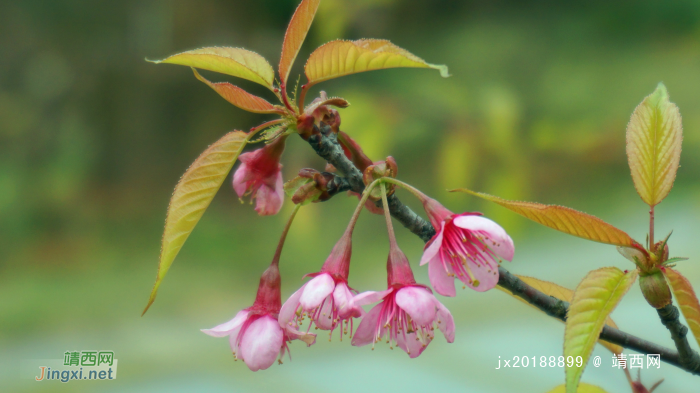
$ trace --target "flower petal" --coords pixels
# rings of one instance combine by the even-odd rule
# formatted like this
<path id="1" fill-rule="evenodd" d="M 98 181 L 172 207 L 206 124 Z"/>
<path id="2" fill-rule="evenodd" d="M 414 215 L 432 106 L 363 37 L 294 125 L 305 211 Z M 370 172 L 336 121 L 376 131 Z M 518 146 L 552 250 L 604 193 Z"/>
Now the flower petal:
<path id="1" fill-rule="evenodd" d="M 283 172 L 279 171 L 276 176 L 274 188 L 275 193 L 279 196 L 279 198 L 283 200 L 285 194 L 284 193 L 284 187 L 283 189 L 284 184 L 283 180 L 282 173 Z M 282 167 L 280 164 L 280 168 Z"/>
<path id="2" fill-rule="evenodd" d="M 359 294 L 354 297 L 353 301 L 356 306 L 361 306 L 374 303 L 381 300 L 393 291 L 393 288 L 390 288 L 384 291 L 367 291 Z"/>
<path id="3" fill-rule="evenodd" d="M 277 320 L 269 315 L 265 315 L 252 322 L 243 333 L 243 336 L 240 341 L 240 357 L 252 371 L 269 368 L 275 361 L 283 345 L 283 332 Z"/>
<path id="4" fill-rule="evenodd" d="M 438 323 L 438 327 L 445 337 L 448 343 L 453 343 L 455 336 L 455 325 L 454 320 L 451 314 L 447 308 L 443 304 L 436 300 L 438 310 L 437 315 Z"/>
<path id="5" fill-rule="evenodd" d="M 256 150 L 240 154 L 238 158 L 239 162 L 240 160 L 242 164 L 247 164 L 252 162 L 256 159 L 258 154 L 259 154 L 259 149 Z"/>
<path id="6" fill-rule="evenodd" d="M 380 303 L 371 309 L 362 319 L 352 339 L 352 346 L 363 346 L 374 342 L 377 331 L 377 325 L 383 304 Z"/>
<path id="7" fill-rule="evenodd" d="M 469 277 L 464 275 L 460 276 L 456 276 L 465 284 L 478 292 L 484 292 L 493 288 L 497 285 L 499 277 L 497 267 L 497 263 L 491 259 L 491 265 L 496 266 L 495 270 L 490 267 L 480 263 L 477 265 L 473 260 L 469 259 L 467 260 L 467 264 L 476 282 L 477 280 L 479 285 L 474 285 L 474 282 L 470 282 Z M 487 254 L 481 254 L 486 258 L 490 258 Z"/>
<path id="8" fill-rule="evenodd" d="M 332 293 L 335 287 L 335 283 L 332 277 L 326 273 L 322 273 L 315 277 L 306 284 L 300 299 L 300 303 L 304 310 L 310 310 L 320 306 L 322 301 Z"/>
<path id="9" fill-rule="evenodd" d="M 503 228 L 493 221 L 482 216 L 472 215 L 459 215 L 452 220 L 456 226 L 473 232 L 477 232 L 486 237 L 485 245 L 489 247 L 496 255 L 508 261 L 512 261 L 514 254 L 514 245 L 512 240 Z"/>
<path id="10" fill-rule="evenodd" d="M 362 309 L 354 304 L 353 296 L 346 284 L 343 281 L 337 284 L 333 293 L 333 298 L 338 311 L 340 319 L 355 318 L 362 316 Z"/>
<path id="11" fill-rule="evenodd" d="M 403 350 L 408 354 L 410 358 L 415 358 L 419 356 L 424 350 L 430 342 L 432 340 L 428 337 L 425 338 L 426 342 L 421 341 L 418 335 L 414 332 L 415 333 L 407 333 L 404 339 L 404 334 L 399 333 L 396 339 L 397 346 Z"/>
<path id="12" fill-rule="evenodd" d="M 246 193 L 248 189 L 248 179 L 250 172 L 246 163 L 242 163 L 239 167 L 234 173 L 233 178 L 233 187 L 239 198 L 242 198 Z M 250 153 L 244 153 L 239 156 L 239 159 L 245 155 Z"/>
<path id="13" fill-rule="evenodd" d="M 321 306 L 321 309 L 317 316 L 314 320 L 316 326 L 323 330 L 331 330 L 333 326 L 332 325 L 333 320 L 332 319 L 333 312 L 332 307 L 332 296 L 328 296 L 323 302 Z"/>
<path id="14" fill-rule="evenodd" d="M 283 181 L 281 171 L 276 176 L 275 188 L 273 189 L 266 184 L 262 184 L 255 193 L 256 205 L 255 210 L 260 216 L 273 215 L 278 213 L 282 206 L 284 201 L 283 194 Z"/>
<path id="15" fill-rule="evenodd" d="M 234 330 L 240 327 L 244 323 L 248 316 L 249 312 L 248 310 L 241 310 L 236 314 L 234 318 L 226 322 L 216 326 L 210 329 L 201 329 L 202 332 L 213 337 L 223 337 L 229 335 Z"/>
<path id="16" fill-rule="evenodd" d="M 396 294 L 395 300 L 397 305 L 402 309 L 420 326 L 431 326 L 435 320 L 437 315 L 437 310 L 436 306 L 437 300 L 428 290 L 420 287 L 408 286 L 399 290 Z"/>
<path id="17" fill-rule="evenodd" d="M 452 297 L 456 296 L 455 284 L 453 276 L 450 276 L 449 273 L 452 273 L 452 266 L 448 263 L 444 265 L 439 254 L 438 254 L 429 262 L 429 276 L 430 282 L 433 287 L 440 295 Z"/>
<path id="18" fill-rule="evenodd" d="M 281 327 L 286 328 L 294 318 L 297 310 L 299 306 L 299 300 L 305 288 L 306 284 L 305 283 L 302 287 L 289 297 L 282 306 L 280 310 L 278 320 Z"/>
<path id="19" fill-rule="evenodd" d="M 240 332 L 243 326 L 243 324 L 241 324 L 231 331 L 230 335 L 229 336 L 229 342 L 231 349 L 232 353 L 237 356 L 239 351 L 239 340 L 238 340 Z"/>
<path id="20" fill-rule="evenodd" d="M 340 310 L 344 309 L 351 305 L 352 300 L 353 296 L 347 286 L 344 282 L 339 282 L 335 287 L 333 293 L 333 297 L 336 307 Z"/>
<path id="21" fill-rule="evenodd" d="M 424 265 L 437 256 L 439 256 L 439 252 L 442 245 L 443 236 L 444 230 L 444 225 L 435 237 L 431 241 L 427 246 L 424 251 L 423 255 L 420 262 L 420 266 Z"/>

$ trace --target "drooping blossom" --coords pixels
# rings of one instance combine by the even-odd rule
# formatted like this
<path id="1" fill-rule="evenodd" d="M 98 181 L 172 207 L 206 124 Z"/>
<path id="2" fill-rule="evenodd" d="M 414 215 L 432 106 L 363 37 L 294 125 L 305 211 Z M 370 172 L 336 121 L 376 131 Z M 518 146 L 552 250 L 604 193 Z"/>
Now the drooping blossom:
<path id="1" fill-rule="evenodd" d="M 314 325 L 319 329 L 333 331 L 337 328 L 341 328 L 341 334 L 352 333 L 353 325 L 351 319 L 362 316 L 363 310 L 354 304 L 353 295 L 348 284 L 349 267 L 351 255 L 351 234 L 348 230 L 334 247 L 319 273 L 308 274 L 312 279 L 307 282 L 288 299 L 281 308 L 279 321 L 283 327 L 295 330 L 305 319 L 309 319 L 307 331 Z"/>
<path id="2" fill-rule="evenodd" d="M 381 301 L 366 314 L 358 327 L 352 340 L 352 345 L 356 346 L 373 345 L 383 340 L 390 344 L 392 349 L 394 344 L 403 350 L 412 358 L 419 356 L 435 336 L 435 323 L 448 342 L 453 343 L 455 335 L 455 327 L 452 315 L 443 304 L 439 302 L 428 288 L 416 283 L 406 257 L 400 249 L 392 246 L 387 263 L 388 281 L 388 289 L 380 292 L 368 291 L 354 297 L 355 304 L 359 306 Z"/>
<path id="3" fill-rule="evenodd" d="M 251 200 L 255 199 L 256 203 L 255 209 L 260 216 L 273 215 L 279 212 L 283 203 L 284 197 L 283 182 L 281 170 L 280 158 L 285 146 L 285 139 L 284 135 L 264 147 L 251 152 L 240 154 L 239 159 L 242 163 L 233 175 L 233 187 L 240 199 L 250 194 Z"/>
<path id="4" fill-rule="evenodd" d="M 434 289 L 443 296 L 456 296 L 455 286 L 453 277 L 457 278 L 472 289 L 482 292 L 493 288 L 499 280 L 498 268 L 502 259 L 511 261 L 514 254 L 514 245 L 512 240 L 502 227 L 478 213 L 470 213 L 454 214 L 435 200 L 427 197 L 423 203 L 430 220 L 436 231 L 436 235 L 427 243 L 421 260 L 420 265 L 429 264 L 429 278 Z"/>
<path id="5" fill-rule="evenodd" d="M 292 328 L 282 329 L 278 321 L 281 304 L 281 296 L 280 287 L 281 281 L 278 267 L 274 263 L 262 275 L 254 305 L 238 312 L 233 319 L 210 329 L 202 329 L 202 332 L 214 337 L 221 337 L 228 336 L 232 352 L 235 358 L 243 360 L 250 370 L 255 371 L 269 368 L 279 356 L 280 362 L 288 348 L 287 343 L 294 339 L 302 340 L 309 346 L 315 342 L 316 334 L 302 333 Z"/>

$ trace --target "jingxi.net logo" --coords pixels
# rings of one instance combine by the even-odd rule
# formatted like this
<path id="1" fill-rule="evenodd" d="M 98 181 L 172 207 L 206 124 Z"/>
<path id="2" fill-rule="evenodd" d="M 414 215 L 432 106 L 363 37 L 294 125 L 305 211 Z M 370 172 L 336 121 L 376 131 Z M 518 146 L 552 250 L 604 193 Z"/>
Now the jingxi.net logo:
<path id="1" fill-rule="evenodd" d="M 114 351 L 108 350 L 85 350 L 81 351 L 66 351 L 62 360 L 60 359 L 45 359 L 32 361 L 35 372 L 34 381 L 59 381 L 65 383 L 76 380 L 111 380 L 116 379 L 117 373 L 117 360 L 114 355 Z"/>

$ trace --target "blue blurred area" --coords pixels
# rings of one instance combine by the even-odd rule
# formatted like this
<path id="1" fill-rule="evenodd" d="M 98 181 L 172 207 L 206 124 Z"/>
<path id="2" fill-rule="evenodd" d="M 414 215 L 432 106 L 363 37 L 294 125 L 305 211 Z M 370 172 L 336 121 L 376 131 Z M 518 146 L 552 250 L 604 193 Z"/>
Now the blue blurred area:
<path id="1" fill-rule="evenodd" d="M 286 25 L 296 6 L 296 0 L 48 1 L 0 2 L 0 391 L 46 391 L 237 391 L 241 392 L 427 390 L 490 392 L 544 392 L 563 382 L 564 369 L 494 370 L 499 357 L 561 355 L 563 327 L 496 290 L 482 294 L 462 290 L 455 299 L 441 299 L 453 312 L 458 327 L 456 343 L 447 345 L 440 335 L 417 360 L 379 345 L 375 351 L 320 337 L 314 348 L 292 345 L 293 361 L 253 374 L 240 362 L 234 364 L 226 340 L 207 337 L 197 329 L 213 327 L 251 304 L 258 278 L 268 263 L 291 206 L 287 203 L 279 216 L 259 218 L 248 204 L 241 205 L 227 181 L 178 257 L 149 313 L 140 318 L 155 276 L 165 210 L 175 182 L 199 153 L 230 129 L 247 129 L 267 119 L 233 107 L 195 79 L 187 68 L 144 62 L 202 46 L 238 46 L 257 51 L 276 66 Z M 343 128 L 377 161 L 391 154 L 399 164 L 401 177 L 458 211 L 482 211 L 508 229 L 516 244 L 516 261 L 507 265 L 513 272 L 553 281 L 573 289 L 586 272 L 601 266 L 633 267 L 611 247 L 575 239 L 535 225 L 505 209 L 445 191 L 462 186 L 505 197 L 566 205 L 597 215 L 643 241 L 646 233 L 646 208 L 634 191 L 624 153 L 625 127 L 635 106 L 663 80 L 684 118 L 684 149 L 674 191 L 657 209 L 657 234 L 673 231 L 670 254 L 692 257 L 677 268 L 700 287 L 700 266 L 691 258 L 698 254 L 699 219 L 700 133 L 700 3 L 696 1 L 555 2 L 412 0 L 324 0 L 292 74 L 303 72 L 303 61 L 314 48 L 332 39 L 386 38 L 432 63 L 447 64 L 453 77 L 444 80 L 433 70 L 403 69 L 360 74 L 320 84 L 309 93 L 309 101 L 321 90 L 347 99 L 352 105 L 341 112 Z M 301 209 L 282 257 L 283 297 L 297 290 L 303 274 L 317 271 L 347 223 L 357 199 L 341 197 Z M 65 350 L 113 349 L 120 365 L 117 381 L 39 383 L 17 377 L 20 359 L 61 358 Z M 385 286 L 386 242 L 383 218 L 364 213 L 355 233 L 351 285 L 362 292 Z M 672 341 L 635 286 L 613 316 L 622 329 L 671 347 Z M 662 363 L 661 369 L 642 372 L 645 383 L 667 378 L 657 392 L 697 392 L 697 378 Z M 323 168 L 323 163 L 300 139 L 291 139 L 283 158 L 285 179 L 304 167 Z M 623 372 L 610 370 L 611 360 L 603 348 L 595 349 L 609 369 L 589 367 L 583 379 L 617 393 L 628 391 Z M 423 246 L 413 235 L 398 229 L 399 243 L 415 265 L 417 277 L 427 283 L 427 271 L 417 266 Z M 267 90 L 238 79 L 236 84 L 271 100 Z M 407 194 L 400 194 L 414 209 L 421 207 Z M 224 81 L 226 76 L 206 73 L 211 80 Z"/>

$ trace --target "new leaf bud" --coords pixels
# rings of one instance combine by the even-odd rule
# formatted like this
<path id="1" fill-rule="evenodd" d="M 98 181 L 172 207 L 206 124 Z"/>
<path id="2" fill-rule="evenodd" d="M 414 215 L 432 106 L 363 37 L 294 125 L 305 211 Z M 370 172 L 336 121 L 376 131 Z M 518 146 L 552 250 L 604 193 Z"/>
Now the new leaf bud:
<path id="1" fill-rule="evenodd" d="M 395 178 L 398 172 L 398 168 L 396 162 L 390 155 L 385 161 L 380 161 L 368 166 L 364 171 L 363 178 L 365 185 L 369 185 L 374 181 L 381 178 L 388 177 Z M 377 186 L 370 192 L 370 198 L 377 200 L 381 199 L 381 191 Z M 392 195 L 394 191 L 394 184 L 386 184 L 387 195 Z"/>
<path id="2" fill-rule="evenodd" d="M 658 268 L 655 272 L 648 274 L 642 273 L 640 276 L 640 286 L 643 294 L 648 303 L 654 308 L 659 309 L 671 303 L 672 297 L 670 289 L 662 272 Z"/>

